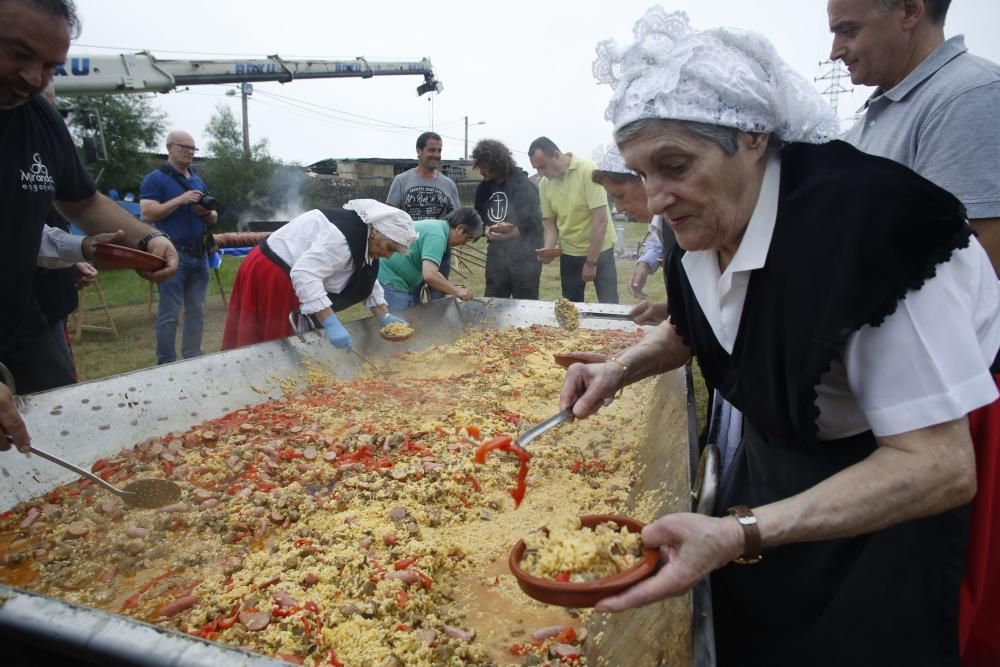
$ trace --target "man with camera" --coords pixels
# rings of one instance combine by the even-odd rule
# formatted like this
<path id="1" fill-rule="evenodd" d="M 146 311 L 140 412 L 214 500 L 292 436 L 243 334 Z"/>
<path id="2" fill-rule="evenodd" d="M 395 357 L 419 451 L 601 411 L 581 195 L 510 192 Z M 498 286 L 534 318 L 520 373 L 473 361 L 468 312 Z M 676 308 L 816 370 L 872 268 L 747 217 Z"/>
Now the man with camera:
<path id="1" fill-rule="evenodd" d="M 177 359 L 175 343 L 177 324 L 182 305 L 184 313 L 181 351 L 184 359 L 202 355 L 201 345 L 204 315 L 204 301 L 209 279 L 208 251 L 212 243 L 208 228 L 217 221 L 216 200 L 207 194 L 205 182 L 190 168 L 197 150 L 192 135 L 182 131 L 171 131 L 167 137 L 168 160 L 144 178 L 140 192 L 140 208 L 142 219 L 153 224 L 162 233 L 170 238 L 180 255 L 179 267 L 174 277 L 159 285 L 159 302 L 156 330 L 157 345 L 156 352 L 157 364 L 173 362 Z"/>

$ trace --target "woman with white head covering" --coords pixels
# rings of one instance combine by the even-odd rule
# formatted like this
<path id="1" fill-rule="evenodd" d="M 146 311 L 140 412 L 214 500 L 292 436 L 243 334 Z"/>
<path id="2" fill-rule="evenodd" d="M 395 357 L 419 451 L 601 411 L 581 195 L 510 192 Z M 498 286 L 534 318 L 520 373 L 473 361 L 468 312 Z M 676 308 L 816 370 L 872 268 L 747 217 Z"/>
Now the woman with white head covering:
<path id="1" fill-rule="evenodd" d="M 685 15 L 654 8 L 635 27 L 636 42 L 624 50 L 604 42 L 594 71 L 615 88 L 608 113 L 627 164 L 644 178 L 650 212 L 664 215 L 680 247 L 667 259 L 668 320 L 610 363 L 572 366 L 561 399 L 579 418 L 591 414 L 624 384 L 678 367 L 696 356 L 706 380 L 745 414 L 742 445 L 722 477 L 715 517 L 685 513 L 662 516 L 643 530 L 645 545 L 660 547 L 663 565 L 655 575 L 596 607 L 611 612 L 685 593 L 710 573 L 719 665 L 887 664 L 957 665 L 959 590 L 964 567 L 970 502 L 977 490 L 974 447 L 967 414 L 985 406 L 997 410 L 996 356 L 1000 341 L 1000 291 L 987 255 L 972 235 L 959 200 L 908 169 L 835 141 L 836 117 L 807 81 L 790 70 L 762 36 L 736 30 L 693 31 Z"/>
<path id="2" fill-rule="evenodd" d="M 329 342 L 339 348 L 351 351 L 351 337 L 334 313 L 363 301 L 382 326 L 404 320 L 389 314 L 382 287 L 377 280 L 380 258 L 387 258 L 396 253 L 406 253 L 417 236 L 412 220 L 406 212 L 370 199 L 351 200 L 343 209 L 314 209 L 297 216 L 272 234 L 248 255 L 238 271 L 231 295 L 222 348 L 227 349 L 288 336 L 293 333 L 289 315 L 294 312 L 311 317 L 325 329 Z"/>

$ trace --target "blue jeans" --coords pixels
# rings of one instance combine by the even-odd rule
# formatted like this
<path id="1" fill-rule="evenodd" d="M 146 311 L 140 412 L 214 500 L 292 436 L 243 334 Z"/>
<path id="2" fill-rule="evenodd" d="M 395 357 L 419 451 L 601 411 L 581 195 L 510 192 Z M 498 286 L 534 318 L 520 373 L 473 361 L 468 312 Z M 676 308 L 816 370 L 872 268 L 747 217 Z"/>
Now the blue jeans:
<path id="1" fill-rule="evenodd" d="M 392 285 L 384 282 L 382 285 L 389 312 L 394 313 L 417 304 L 419 301 L 414 295 L 413 291 L 405 291 L 397 289 Z"/>
<path id="2" fill-rule="evenodd" d="M 196 257 L 180 250 L 178 270 L 174 276 L 158 286 L 159 292 L 159 301 L 156 325 L 156 355 L 158 364 L 173 362 L 177 359 L 175 343 L 177 325 L 182 305 L 184 310 L 184 319 L 181 351 L 185 359 L 202 355 L 201 345 L 204 317 L 204 302 L 209 279 L 208 257 L 204 256 Z"/>

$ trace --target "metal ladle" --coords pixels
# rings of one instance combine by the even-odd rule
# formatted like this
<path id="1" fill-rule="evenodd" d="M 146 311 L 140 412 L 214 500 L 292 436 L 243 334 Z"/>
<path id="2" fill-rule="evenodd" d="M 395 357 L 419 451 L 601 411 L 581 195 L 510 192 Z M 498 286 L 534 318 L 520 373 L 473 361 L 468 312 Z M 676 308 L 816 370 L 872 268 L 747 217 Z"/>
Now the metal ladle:
<path id="1" fill-rule="evenodd" d="M 30 446 L 28 451 L 75 472 L 89 479 L 114 494 L 122 498 L 127 505 L 137 508 L 153 509 L 177 502 L 181 495 L 181 488 L 171 481 L 157 478 L 149 478 L 132 481 L 122 489 L 117 488 L 94 474 L 52 454 Z"/>

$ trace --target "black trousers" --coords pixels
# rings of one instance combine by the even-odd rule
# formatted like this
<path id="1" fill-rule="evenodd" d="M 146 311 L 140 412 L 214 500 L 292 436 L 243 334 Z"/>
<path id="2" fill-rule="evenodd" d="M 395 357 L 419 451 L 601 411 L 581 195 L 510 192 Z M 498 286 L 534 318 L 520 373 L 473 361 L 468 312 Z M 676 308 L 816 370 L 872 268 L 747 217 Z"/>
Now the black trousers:
<path id="1" fill-rule="evenodd" d="M 582 273 L 586 260 L 585 256 L 560 255 L 560 274 L 563 297 L 574 302 L 584 302 L 586 284 L 582 278 Z M 617 273 L 613 248 L 609 248 L 599 254 L 597 264 L 595 286 L 599 303 L 619 304 L 617 281 Z"/>
<path id="2" fill-rule="evenodd" d="M 39 329 L 35 335 L 28 335 L 16 340 L 6 354 L 0 360 L 7 366 L 14 378 L 17 394 L 27 394 L 51 389 L 75 383 L 76 377 L 70 351 L 65 338 L 65 319 Z"/>
<path id="3" fill-rule="evenodd" d="M 497 247 L 496 242 L 489 245 L 487 249 L 485 297 L 489 297 L 537 300 L 539 296 L 539 286 L 541 271 L 541 264 L 534 255 L 520 256 L 504 248 Z"/>

